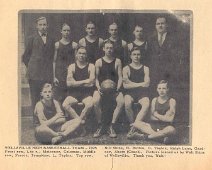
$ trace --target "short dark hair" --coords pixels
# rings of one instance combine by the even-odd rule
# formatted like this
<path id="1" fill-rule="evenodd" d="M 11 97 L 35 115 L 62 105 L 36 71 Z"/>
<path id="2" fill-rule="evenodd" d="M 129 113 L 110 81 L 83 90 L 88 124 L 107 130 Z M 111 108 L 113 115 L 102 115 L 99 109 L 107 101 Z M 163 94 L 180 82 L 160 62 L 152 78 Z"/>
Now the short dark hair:
<path id="1" fill-rule="evenodd" d="M 109 25 L 108 29 L 111 25 L 116 25 L 117 27 L 118 28 L 119 28 L 118 24 L 115 22 L 114 22 L 110 24 Z"/>
<path id="2" fill-rule="evenodd" d="M 64 26 L 69 26 L 70 27 L 67 23 L 63 23 L 61 27 L 61 31 L 62 30 Z"/>
<path id="3" fill-rule="evenodd" d="M 86 28 L 88 25 L 89 24 L 93 24 L 95 27 L 96 29 L 96 24 L 92 21 L 88 21 L 85 26 Z"/>
<path id="4" fill-rule="evenodd" d="M 40 21 L 40 20 L 46 20 L 47 21 L 47 19 L 46 19 L 47 18 L 42 16 L 36 19 L 36 25 L 38 23 L 38 21 Z M 48 22 L 47 23 L 48 23 Z"/>
<path id="5" fill-rule="evenodd" d="M 157 15 L 155 22 L 160 18 L 164 18 L 166 22 L 166 24 L 168 24 L 167 17 L 163 15 L 159 15 L 158 17 Z"/>
<path id="6" fill-rule="evenodd" d="M 161 84 L 166 84 L 167 86 L 167 88 L 169 88 L 169 84 L 167 80 L 160 80 L 158 84 L 158 85 Z"/>
<path id="7" fill-rule="evenodd" d="M 114 43 L 109 39 L 108 39 L 103 42 L 103 46 L 104 48 L 106 44 L 112 44 L 114 47 Z"/>
<path id="8" fill-rule="evenodd" d="M 76 48 L 76 52 L 78 52 L 79 49 L 83 49 L 86 50 L 87 53 L 87 51 L 85 47 L 83 46 L 79 46 Z"/>
<path id="9" fill-rule="evenodd" d="M 139 27 L 143 29 L 143 26 L 138 24 L 136 24 L 134 28 L 134 31 L 136 27 Z"/>
<path id="10" fill-rule="evenodd" d="M 50 83 L 46 83 L 42 86 L 41 93 L 45 88 L 49 88 L 53 89 L 53 87 Z"/>
<path id="11" fill-rule="evenodd" d="M 133 51 L 138 51 L 136 50 L 140 51 L 141 57 L 142 55 L 140 49 L 137 47 L 133 47 L 130 51 L 130 55 L 131 55 Z"/>

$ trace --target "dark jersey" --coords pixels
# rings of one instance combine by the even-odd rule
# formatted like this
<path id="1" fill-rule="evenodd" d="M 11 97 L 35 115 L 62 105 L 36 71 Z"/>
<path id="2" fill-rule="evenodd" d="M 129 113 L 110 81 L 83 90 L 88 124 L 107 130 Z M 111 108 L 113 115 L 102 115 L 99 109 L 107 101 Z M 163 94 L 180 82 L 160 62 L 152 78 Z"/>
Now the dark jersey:
<path id="1" fill-rule="evenodd" d="M 156 110 L 159 114 L 163 115 L 167 114 L 166 113 L 170 108 L 170 103 L 169 105 L 170 99 L 170 98 L 164 103 L 162 104 L 158 102 L 158 98 L 156 99 L 155 108 L 155 112 Z"/>
<path id="2" fill-rule="evenodd" d="M 127 61 L 124 47 L 122 45 L 122 39 L 119 38 L 117 41 L 113 41 L 110 39 L 105 40 L 105 42 L 107 41 L 111 41 L 113 44 L 114 49 L 113 54 L 113 55 L 115 58 L 119 58 L 121 61 L 123 66 L 124 66 L 126 65 L 128 61 Z"/>
<path id="3" fill-rule="evenodd" d="M 93 95 L 94 87 L 70 87 L 68 91 L 69 95 L 75 98 L 79 101 L 81 101 L 85 98 L 89 96 L 92 96 Z M 73 78 L 77 81 L 79 81 L 89 79 L 90 74 L 88 68 L 89 68 L 89 64 L 88 64 L 83 68 L 78 67 L 78 66 L 75 62 L 75 70 L 73 74 Z"/>
<path id="4" fill-rule="evenodd" d="M 148 66 L 149 64 L 147 50 L 147 41 L 145 41 L 142 45 L 138 45 L 133 42 L 132 43 L 132 48 L 133 48 L 137 47 L 140 51 L 141 52 L 141 56 L 143 56 L 141 59 L 141 63 L 142 63 Z"/>
<path id="5" fill-rule="evenodd" d="M 60 81 L 66 81 L 67 75 L 67 69 L 69 65 L 75 62 L 74 51 L 74 50 L 72 46 L 72 42 L 69 43 L 65 45 L 59 41 L 59 47 L 57 53 L 55 73 L 56 78 Z"/>
<path id="6" fill-rule="evenodd" d="M 53 99 L 52 102 L 51 106 L 47 106 L 41 99 L 40 103 L 41 102 L 43 106 L 43 111 L 44 115 L 46 118 L 48 120 L 55 116 L 56 112 L 57 114 L 56 107 Z M 40 124 L 38 117 L 37 112 L 35 112 L 35 124 Z"/>
<path id="7" fill-rule="evenodd" d="M 116 84 L 118 81 L 118 74 L 115 68 L 115 64 L 116 60 L 115 58 L 112 62 L 109 63 L 107 62 L 102 58 L 101 57 L 102 64 L 102 68 L 101 66 L 99 76 L 98 78 L 101 85 L 102 81 L 105 81 L 103 80 L 109 79 L 115 82 Z"/>
<path id="8" fill-rule="evenodd" d="M 73 78 L 77 81 L 84 80 L 89 78 L 89 74 L 88 69 L 89 64 L 88 64 L 84 67 L 82 68 L 78 67 L 78 66 L 75 62 L 75 71 L 73 75 Z"/>
<path id="9" fill-rule="evenodd" d="M 144 69 L 144 65 L 142 66 L 138 69 L 133 68 L 132 66 L 128 65 L 128 66 L 130 70 L 129 80 L 135 83 L 140 83 L 144 82 L 144 75 L 145 77 Z M 126 89 L 125 90 L 125 94 L 127 94 L 134 98 L 134 100 L 138 101 L 139 100 L 144 97 L 148 97 L 148 87 L 136 87 L 138 88 Z"/>
<path id="10" fill-rule="evenodd" d="M 87 53 L 88 62 L 94 64 L 95 64 L 96 60 L 100 57 L 100 51 L 99 42 L 99 38 L 95 39 L 97 40 L 93 42 L 88 41 L 85 37 L 84 40 L 85 38 L 85 46 Z"/>
<path id="11" fill-rule="evenodd" d="M 138 69 L 136 69 L 129 65 L 130 73 L 129 80 L 133 82 L 138 83 L 144 82 L 144 66 L 142 66 Z"/>

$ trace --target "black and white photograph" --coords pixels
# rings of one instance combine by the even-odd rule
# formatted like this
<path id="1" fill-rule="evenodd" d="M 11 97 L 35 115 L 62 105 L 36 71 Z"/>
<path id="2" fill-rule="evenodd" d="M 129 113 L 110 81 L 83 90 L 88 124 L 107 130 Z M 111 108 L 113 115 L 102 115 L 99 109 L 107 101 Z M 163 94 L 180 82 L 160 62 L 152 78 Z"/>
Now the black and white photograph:
<path id="1" fill-rule="evenodd" d="M 149 145 L 185 145 L 190 146 L 192 142 L 192 70 L 193 12 L 188 10 L 69 10 L 20 10 L 18 16 L 18 56 L 19 128 L 19 145 Z"/>

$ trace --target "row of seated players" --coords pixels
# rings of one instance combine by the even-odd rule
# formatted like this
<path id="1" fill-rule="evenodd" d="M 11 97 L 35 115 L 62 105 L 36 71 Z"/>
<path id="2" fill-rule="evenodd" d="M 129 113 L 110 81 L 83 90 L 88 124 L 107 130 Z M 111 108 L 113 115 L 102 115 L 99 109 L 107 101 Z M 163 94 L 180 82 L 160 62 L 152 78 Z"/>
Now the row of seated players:
<path id="1" fill-rule="evenodd" d="M 134 48 L 131 52 L 132 63 L 124 67 L 122 79 L 122 69 L 120 59 L 113 57 L 113 44 L 109 41 L 104 44 L 103 49 L 105 53 L 103 57 L 97 60 L 95 66 L 93 64 L 89 64 L 86 59 L 86 49 L 83 47 L 78 48 L 76 55 L 76 63 L 69 65 L 67 79 L 68 95 L 62 104 L 63 108 L 69 115 L 72 119 L 66 122 L 65 118 L 57 101 L 52 99 L 52 89 L 51 85 L 45 84 L 41 92 L 42 100 L 38 102 L 35 108 L 35 114 L 38 118 L 39 124 L 36 130 L 36 136 L 39 142 L 52 142 L 52 144 L 58 143 L 65 139 L 79 127 L 84 126 L 88 113 L 94 108 L 98 125 L 97 129 L 93 136 L 95 138 L 99 137 L 107 131 L 110 137 L 114 139 L 117 135 L 114 126 L 121 112 L 124 107 L 131 126 L 131 127 L 126 137 L 130 139 L 152 139 L 164 137 L 175 134 L 175 129 L 172 123 L 175 116 L 175 109 L 176 103 L 174 99 L 168 97 L 168 83 L 163 80 L 158 84 L 157 89 L 159 96 L 152 100 L 151 109 L 151 122 L 148 123 L 143 121 L 144 118 L 148 112 L 150 104 L 148 93 L 148 88 L 150 83 L 149 72 L 149 68 L 141 63 L 141 54 L 139 48 Z M 108 94 L 115 99 L 116 106 L 112 115 L 112 120 L 109 126 L 107 128 L 102 122 L 102 113 L 103 97 Z M 137 102 L 142 106 L 135 119 L 132 107 L 133 102 Z M 85 105 L 80 114 L 77 114 L 73 107 L 77 102 L 81 102 Z M 121 88 L 123 82 L 124 93 L 123 95 Z M 96 89 L 94 89 L 94 84 L 96 84 Z"/>

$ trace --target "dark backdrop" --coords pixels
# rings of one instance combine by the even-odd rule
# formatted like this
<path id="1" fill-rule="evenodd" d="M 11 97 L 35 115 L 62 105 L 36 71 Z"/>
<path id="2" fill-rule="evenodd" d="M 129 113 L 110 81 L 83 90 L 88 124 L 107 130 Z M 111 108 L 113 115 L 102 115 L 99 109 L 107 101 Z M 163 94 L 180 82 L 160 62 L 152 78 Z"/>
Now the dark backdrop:
<path id="1" fill-rule="evenodd" d="M 161 15 L 166 17 L 168 22 L 168 30 L 176 35 L 176 40 L 179 47 L 178 48 L 180 51 L 180 59 L 178 64 L 180 65 L 179 72 L 179 76 L 180 84 L 177 89 L 174 90 L 178 106 L 178 119 L 188 124 L 189 120 L 189 105 L 190 97 L 189 99 L 190 83 L 189 79 L 190 75 L 190 40 L 193 38 L 190 38 L 191 33 L 190 31 L 192 15 L 190 11 L 177 11 L 174 13 L 161 12 L 153 11 L 155 13 L 147 13 L 144 11 L 124 13 L 119 11 L 111 13 L 110 11 L 104 12 L 100 12 L 92 13 L 89 11 L 81 11 L 61 12 L 60 13 L 56 12 L 46 13 L 46 11 L 42 13 L 23 11 L 22 10 L 19 14 L 21 21 L 22 42 L 24 43 L 25 39 L 35 31 L 36 31 L 36 24 L 35 22 L 38 17 L 43 16 L 47 18 L 49 26 L 48 30 L 49 34 L 53 35 L 57 42 L 61 37 L 60 29 L 62 24 L 65 23 L 69 24 L 71 28 L 71 37 L 74 41 L 78 42 L 82 37 L 86 35 L 85 30 L 85 24 L 90 20 L 96 23 L 98 35 L 104 39 L 105 39 L 109 36 L 108 33 L 108 26 L 113 22 L 117 22 L 119 26 L 119 34 L 125 41 L 129 42 L 133 40 L 133 34 L 134 26 L 138 24 L 143 26 L 146 38 L 150 36 L 154 33 L 155 29 L 155 25 L 156 17 L 161 16 Z"/>

